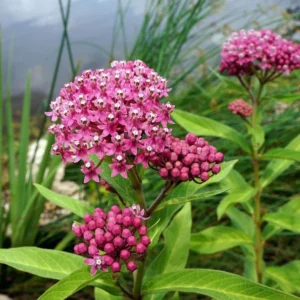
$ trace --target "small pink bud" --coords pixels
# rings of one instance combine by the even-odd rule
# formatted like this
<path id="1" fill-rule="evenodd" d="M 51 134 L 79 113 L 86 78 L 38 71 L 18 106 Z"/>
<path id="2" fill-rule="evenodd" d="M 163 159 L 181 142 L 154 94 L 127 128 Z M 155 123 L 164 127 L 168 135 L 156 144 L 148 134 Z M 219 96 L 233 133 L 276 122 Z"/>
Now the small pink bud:
<path id="1" fill-rule="evenodd" d="M 185 141 L 190 145 L 194 144 L 197 140 L 197 136 L 195 134 L 189 133 L 188 133 L 185 138 Z"/>
<path id="2" fill-rule="evenodd" d="M 78 247 L 78 245 L 75 245 L 73 249 L 74 249 L 74 253 L 76 254 L 80 254 Z"/>
<path id="3" fill-rule="evenodd" d="M 215 161 L 215 154 L 209 154 L 208 157 L 208 162 L 212 163 L 213 162 Z"/>
<path id="4" fill-rule="evenodd" d="M 105 231 L 103 229 L 97 228 L 95 231 L 95 235 L 104 235 Z"/>
<path id="5" fill-rule="evenodd" d="M 165 168 L 161 168 L 159 172 L 159 175 L 163 178 L 167 178 L 168 176 L 168 170 Z"/>
<path id="6" fill-rule="evenodd" d="M 209 174 L 206 172 L 202 172 L 200 175 L 200 179 L 203 181 L 207 181 L 209 178 Z"/>
<path id="7" fill-rule="evenodd" d="M 112 233 L 110 232 L 106 232 L 104 235 L 105 241 L 108 242 L 112 241 L 113 239 L 114 238 Z"/>
<path id="8" fill-rule="evenodd" d="M 93 220 L 91 220 L 88 224 L 89 231 L 90 230 L 95 230 L 96 228 L 96 222 Z"/>
<path id="9" fill-rule="evenodd" d="M 189 174 L 184 172 L 185 173 L 181 173 L 180 176 L 180 180 L 183 181 L 188 181 L 189 179 Z"/>
<path id="10" fill-rule="evenodd" d="M 179 177 L 181 173 L 179 169 L 177 168 L 173 168 L 171 172 L 172 177 L 174 178 L 178 178 Z"/>
<path id="11" fill-rule="evenodd" d="M 192 176 L 196 177 L 200 175 L 200 169 L 195 167 L 196 168 L 192 168 L 191 171 Z"/>
<path id="12" fill-rule="evenodd" d="M 136 245 L 136 253 L 141 254 L 145 253 L 147 249 L 143 244 L 140 243 Z"/>
<path id="13" fill-rule="evenodd" d="M 216 164 L 212 167 L 212 171 L 214 174 L 218 174 L 219 173 L 221 168 L 220 169 L 220 165 Z"/>
<path id="14" fill-rule="evenodd" d="M 147 227 L 145 226 L 141 226 L 138 231 L 140 235 L 146 235 L 147 233 Z"/>
<path id="15" fill-rule="evenodd" d="M 84 234 L 85 231 L 88 231 L 88 226 L 84 224 L 82 224 L 81 226 L 80 224 L 80 229 L 83 234 Z"/>
<path id="16" fill-rule="evenodd" d="M 210 167 L 210 166 L 208 162 L 205 162 L 201 163 L 201 170 L 204 171 L 209 171 Z"/>
<path id="17" fill-rule="evenodd" d="M 203 151 L 200 155 L 199 153 L 199 157 L 198 155 L 200 161 L 202 162 L 206 162 L 207 160 L 207 156 L 209 156 L 205 153 Z"/>
<path id="18" fill-rule="evenodd" d="M 130 208 L 124 208 L 122 212 L 122 216 L 124 217 L 127 216 L 131 216 L 132 214 L 132 212 L 128 209 Z"/>
<path id="19" fill-rule="evenodd" d="M 113 229 L 115 225 L 114 223 L 107 223 L 106 226 L 107 231 L 112 232 Z"/>
<path id="20" fill-rule="evenodd" d="M 131 236 L 127 238 L 127 244 L 130 246 L 135 246 L 137 241 L 135 236 Z"/>
<path id="21" fill-rule="evenodd" d="M 109 218 L 113 218 L 114 219 L 116 215 L 114 211 L 112 211 L 112 210 L 108 212 L 107 217 Z"/>
<path id="22" fill-rule="evenodd" d="M 114 262 L 114 260 L 111 256 L 107 255 L 105 255 L 103 259 L 104 259 L 104 263 L 109 266 L 113 264 L 112 263 Z"/>
<path id="23" fill-rule="evenodd" d="M 120 214 L 121 210 L 120 209 L 117 205 L 115 205 L 111 207 L 111 212 L 112 210 L 115 214 L 116 215 Z"/>
<path id="24" fill-rule="evenodd" d="M 104 251 L 109 254 L 115 251 L 115 248 L 113 244 L 111 243 L 107 243 L 104 247 Z"/>
<path id="25" fill-rule="evenodd" d="M 130 259 L 129 258 L 131 254 L 129 253 L 131 252 L 126 249 L 122 249 L 124 250 L 121 250 L 120 254 L 120 258 L 124 260 Z"/>
<path id="26" fill-rule="evenodd" d="M 85 223 L 89 223 L 92 219 L 93 221 L 93 216 L 89 214 L 85 214 L 87 215 L 84 215 L 84 219 Z"/>
<path id="27" fill-rule="evenodd" d="M 89 255 L 94 256 L 97 254 L 98 254 L 98 250 L 96 246 L 92 245 L 91 244 L 88 248 L 88 251 Z"/>
<path id="28" fill-rule="evenodd" d="M 111 266 L 111 269 L 113 273 L 120 272 L 121 268 L 121 264 L 118 262 L 113 262 Z"/>
<path id="29" fill-rule="evenodd" d="M 104 236 L 102 235 L 97 235 L 95 236 L 95 240 L 97 244 L 98 245 L 99 245 L 103 246 L 106 241 Z"/>
<path id="30" fill-rule="evenodd" d="M 115 247 L 120 248 L 123 246 L 124 240 L 120 237 L 118 236 L 114 238 L 113 243 Z"/>
<path id="31" fill-rule="evenodd" d="M 141 243 L 146 246 L 148 246 L 151 242 L 150 238 L 147 236 L 142 236 L 141 239 Z"/>
<path id="32" fill-rule="evenodd" d="M 196 145 L 200 147 L 204 147 L 205 145 L 205 140 L 202 138 L 198 138 L 196 142 Z"/>
<path id="33" fill-rule="evenodd" d="M 118 214 L 115 219 L 116 219 L 116 223 L 118 224 L 122 224 L 123 222 L 123 218 L 122 214 Z"/>
<path id="34" fill-rule="evenodd" d="M 219 152 L 217 152 L 215 156 L 216 162 L 219 163 L 223 161 L 224 157 L 223 153 Z"/>
<path id="35" fill-rule="evenodd" d="M 126 228 L 122 230 L 122 232 L 121 236 L 126 239 L 132 235 L 131 231 L 128 229 Z"/>
<path id="36" fill-rule="evenodd" d="M 167 162 L 165 163 L 165 167 L 167 170 L 171 170 L 173 168 L 173 164 L 171 162 Z"/>
<path id="37" fill-rule="evenodd" d="M 137 217 L 135 217 L 132 222 L 132 225 L 136 228 L 138 228 L 142 226 L 142 222 L 141 218 Z"/>
<path id="38" fill-rule="evenodd" d="M 114 225 L 113 230 L 112 228 L 112 233 L 115 235 L 120 235 L 121 233 L 121 226 L 119 225 Z"/>
<path id="39" fill-rule="evenodd" d="M 105 222 L 102 218 L 98 217 L 96 220 L 96 227 L 99 228 L 103 228 L 105 226 Z"/>
<path id="40" fill-rule="evenodd" d="M 130 226 L 132 223 L 132 218 L 130 216 L 126 216 L 123 218 L 123 222 L 124 226 Z"/>
<path id="41" fill-rule="evenodd" d="M 176 162 L 178 159 L 178 155 L 174 152 L 172 152 L 170 156 L 171 163 L 172 162 Z"/>
<path id="42" fill-rule="evenodd" d="M 83 243 L 79 243 L 81 244 L 78 244 L 78 248 L 77 248 L 79 253 L 82 254 L 86 253 L 87 251 L 87 245 Z"/>
<path id="43" fill-rule="evenodd" d="M 176 161 L 174 165 L 175 167 L 176 168 L 180 170 L 182 170 L 180 169 L 184 166 L 183 165 L 181 161 Z"/>
<path id="44" fill-rule="evenodd" d="M 126 266 L 127 268 L 130 272 L 134 272 L 137 268 L 137 264 L 133 261 L 129 261 L 131 262 L 128 262 Z"/>
<path id="45" fill-rule="evenodd" d="M 88 241 L 92 239 L 93 238 L 93 234 L 89 231 L 85 231 L 83 236 L 84 240 Z"/>
<path id="46" fill-rule="evenodd" d="M 97 245 L 95 238 L 92 238 L 89 242 L 90 245 L 98 246 Z"/>

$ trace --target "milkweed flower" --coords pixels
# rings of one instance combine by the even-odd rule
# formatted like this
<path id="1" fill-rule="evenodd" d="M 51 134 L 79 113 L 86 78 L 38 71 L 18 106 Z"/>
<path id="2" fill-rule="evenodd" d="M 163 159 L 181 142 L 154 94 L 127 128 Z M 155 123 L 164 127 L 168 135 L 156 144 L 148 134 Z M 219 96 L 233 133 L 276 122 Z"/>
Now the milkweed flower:
<path id="1" fill-rule="evenodd" d="M 159 174 L 163 179 L 170 180 L 174 182 L 181 182 L 193 180 L 198 183 L 205 182 L 212 176 L 220 172 L 221 168 L 219 164 L 223 161 L 224 157 L 223 153 L 218 152 L 216 148 L 208 143 L 204 138 L 195 136 L 197 135 L 190 133 L 186 135 L 185 140 L 180 140 L 179 138 L 171 137 L 172 143 L 167 147 L 166 147 L 162 154 L 154 158 L 151 162 L 153 168 L 159 169 Z"/>
<path id="2" fill-rule="evenodd" d="M 240 115 L 242 117 L 247 117 L 251 115 L 253 110 L 251 105 L 243 100 L 244 99 L 238 99 L 229 103 L 228 108 L 234 114 Z"/>
<path id="3" fill-rule="evenodd" d="M 220 72 L 224 72 L 230 75 L 236 76 L 245 74 L 252 75 L 257 71 L 270 71 L 266 76 L 278 74 L 283 74 L 287 75 L 292 71 L 300 68 L 300 45 L 287 40 L 267 29 L 259 31 L 257 30 L 242 30 L 239 32 L 234 32 L 228 40 L 223 44 L 221 54 Z"/>
<path id="4" fill-rule="evenodd" d="M 137 205 L 121 210 L 118 206 L 114 205 L 107 214 L 100 208 L 96 208 L 93 215 L 87 213 L 84 217 L 84 224 L 73 224 L 72 229 L 76 237 L 81 238 L 82 242 L 74 246 L 74 252 L 79 255 L 86 256 L 84 263 L 91 266 L 91 274 L 94 275 L 99 270 L 106 272 L 110 269 L 114 272 L 120 272 L 123 263 L 130 272 L 137 270 L 137 261 L 144 260 L 147 249 L 151 241 L 147 234 L 147 227 L 144 223 L 143 210 Z"/>
<path id="5" fill-rule="evenodd" d="M 171 121 L 170 116 L 175 107 L 168 102 L 160 104 L 159 100 L 168 96 L 167 80 L 159 75 L 140 60 L 135 61 L 113 61 L 110 69 L 86 70 L 72 82 L 65 84 L 56 100 L 52 101 L 50 105 L 51 110 L 45 114 L 50 117 L 52 122 L 56 122 L 49 127 L 49 132 L 55 135 L 56 141 L 52 148 L 52 153 L 62 157 L 63 163 L 83 161 L 82 171 L 85 175 L 85 183 L 90 180 L 99 181 L 97 177 L 101 170 L 91 162 L 91 155 L 97 156 L 100 161 L 107 156 L 112 156 L 112 162 L 109 166 L 112 170 L 112 176 L 120 175 L 127 178 L 127 172 L 133 165 L 127 162 L 128 155 L 133 157 L 135 164 L 141 163 L 147 168 L 148 162 L 155 153 L 161 153 L 168 142 L 168 138 L 171 134 L 171 130 L 166 127 Z"/>

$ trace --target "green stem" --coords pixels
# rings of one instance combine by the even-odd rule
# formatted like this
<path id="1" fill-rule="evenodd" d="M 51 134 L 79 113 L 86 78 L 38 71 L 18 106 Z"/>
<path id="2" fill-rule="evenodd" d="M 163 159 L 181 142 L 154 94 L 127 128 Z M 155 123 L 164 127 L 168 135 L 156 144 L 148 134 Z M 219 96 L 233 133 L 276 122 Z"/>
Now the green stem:
<path id="1" fill-rule="evenodd" d="M 139 204 L 141 208 L 146 210 L 146 204 L 143 191 L 142 182 L 139 176 L 135 164 L 134 167 L 128 170 L 128 174 L 132 184 L 132 188 L 135 190 L 137 197 L 138 204 Z"/>
<path id="2" fill-rule="evenodd" d="M 137 300 L 141 300 L 142 299 L 141 290 L 143 278 L 144 273 L 145 261 L 142 261 L 137 271 L 136 272 L 134 279 L 133 297 L 133 298 Z"/>
<path id="3" fill-rule="evenodd" d="M 255 228 L 255 240 L 254 244 L 255 258 L 255 266 L 256 270 L 257 280 L 260 284 L 262 281 L 263 257 L 263 244 L 261 230 L 261 188 L 259 184 L 260 159 L 259 157 L 257 145 L 253 143 L 253 150 L 252 157 L 254 180 L 254 187 L 257 191 L 254 197 L 254 202 L 255 206 L 254 207 L 253 220 Z M 257 125 L 258 108 L 262 91 L 263 91 L 263 83 L 260 83 L 259 90 L 256 96 L 253 100 L 252 126 L 254 129 Z"/>

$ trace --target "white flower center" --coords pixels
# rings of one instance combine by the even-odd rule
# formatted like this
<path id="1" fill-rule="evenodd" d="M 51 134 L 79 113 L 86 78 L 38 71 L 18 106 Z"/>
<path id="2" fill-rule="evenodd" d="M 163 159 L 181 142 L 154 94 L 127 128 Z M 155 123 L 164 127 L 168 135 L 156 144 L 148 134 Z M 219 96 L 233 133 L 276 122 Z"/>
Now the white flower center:
<path id="1" fill-rule="evenodd" d="M 88 162 L 85 164 L 86 168 L 90 168 L 91 167 L 91 163 L 89 162 Z"/>
<path id="2" fill-rule="evenodd" d="M 116 158 L 119 162 L 123 160 L 123 157 L 120 155 L 119 154 Z"/>

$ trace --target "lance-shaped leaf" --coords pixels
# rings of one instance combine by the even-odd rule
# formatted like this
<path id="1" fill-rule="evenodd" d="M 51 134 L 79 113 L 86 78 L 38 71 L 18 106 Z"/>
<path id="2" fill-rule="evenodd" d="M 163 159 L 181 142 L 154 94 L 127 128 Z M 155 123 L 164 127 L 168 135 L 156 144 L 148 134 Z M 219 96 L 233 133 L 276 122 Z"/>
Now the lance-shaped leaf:
<path id="1" fill-rule="evenodd" d="M 191 269 L 186 269 L 178 271 L 159 275 L 149 280 L 144 282 L 143 291 L 145 293 L 157 293 L 173 291 L 201 294 L 214 298 L 216 300 L 294 300 L 299 299 L 298 297 L 252 282 L 240 276 L 220 271 L 213 270 Z"/>
<path id="2" fill-rule="evenodd" d="M 65 299 L 93 282 L 97 279 L 111 280 L 111 275 L 107 273 L 103 272 L 98 272 L 94 277 L 90 273 L 90 268 L 86 266 L 78 270 L 65 277 L 60 281 L 55 284 L 51 287 L 42 295 L 37 299 L 42 300 L 60 300 Z"/>
<path id="3" fill-rule="evenodd" d="M 35 186 L 42 196 L 59 206 L 69 210 L 75 214 L 81 217 L 88 213 L 93 213 L 93 207 L 86 203 L 82 201 L 69 197 L 65 195 L 61 195 L 46 188 L 38 184 L 35 184 Z"/>
<path id="4" fill-rule="evenodd" d="M 293 161 L 285 159 L 284 160 L 280 160 L 276 159 L 277 160 L 272 160 L 266 167 L 260 180 L 260 184 L 262 188 L 266 187 L 269 184 L 275 179 L 282 173 L 290 167 L 293 163 Z M 300 151 L 300 135 L 299 135 L 293 139 L 284 149 L 298 151 Z"/>
<path id="5" fill-rule="evenodd" d="M 184 129 L 197 135 L 206 136 L 214 136 L 224 138 L 232 141 L 239 145 L 243 150 L 249 153 L 252 151 L 246 139 L 238 132 L 234 129 L 228 126 L 214 120 L 189 113 L 177 109 L 172 113 L 172 117 L 176 122 L 176 123 L 183 127 Z"/>
<path id="6" fill-rule="evenodd" d="M 200 232 L 191 235 L 190 245 L 190 249 L 196 252 L 204 254 L 210 254 L 229 249 L 237 246 L 251 244 L 253 240 L 247 235 L 238 229 L 230 227 L 220 226 L 214 226 L 216 227 L 211 227 L 204 230 Z"/>
<path id="7" fill-rule="evenodd" d="M 290 293 L 300 293 L 300 260 L 296 260 L 285 265 L 278 267 L 275 266 L 266 268 L 264 275 L 265 277 L 270 279 L 276 282 L 280 287 L 283 290 Z"/>
<path id="8" fill-rule="evenodd" d="M 285 159 L 295 161 L 300 161 L 300 151 L 293 150 L 289 149 L 280 148 L 276 148 L 276 149 L 269 150 L 269 151 L 265 153 L 262 157 L 262 159 Z"/>

